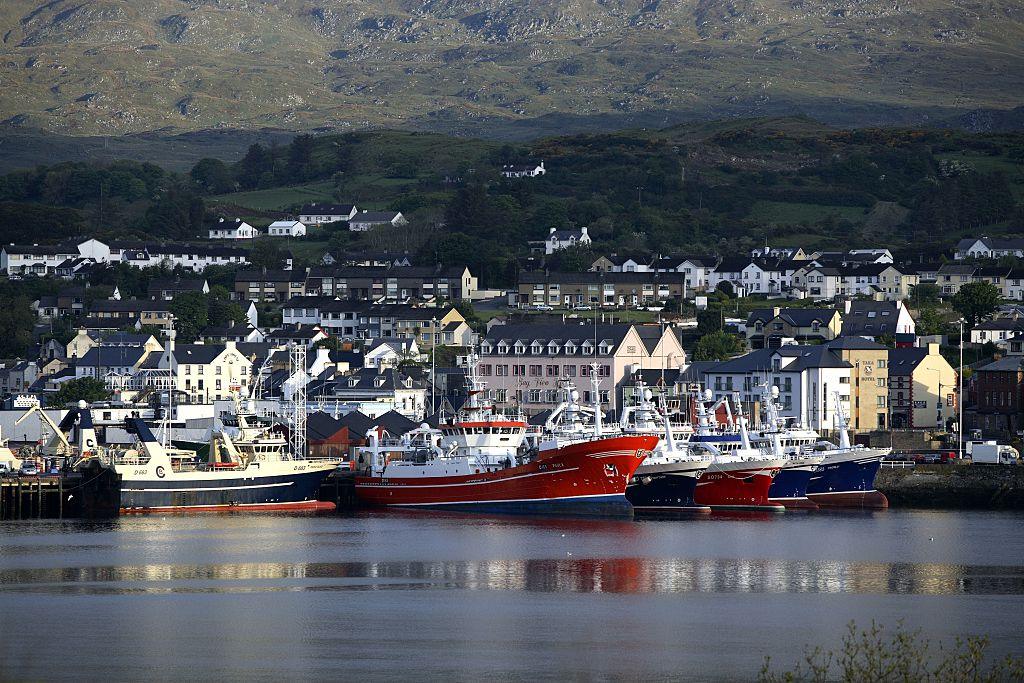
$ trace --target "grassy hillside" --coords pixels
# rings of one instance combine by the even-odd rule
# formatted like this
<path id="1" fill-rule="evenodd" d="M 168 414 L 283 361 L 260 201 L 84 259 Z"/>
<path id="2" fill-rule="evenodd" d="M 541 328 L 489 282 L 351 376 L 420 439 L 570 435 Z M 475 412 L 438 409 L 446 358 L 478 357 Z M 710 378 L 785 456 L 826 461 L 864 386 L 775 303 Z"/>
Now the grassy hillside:
<path id="1" fill-rule="evenodd" d="M 597 252 L 742 253 L 765 242 L 831 249 L 878 245 L 937 256 L 963 234 L 1015 234 L 1024 232 L 1024 134 L 970 134 L 949 130 L 871 129 L 839 130 L 802 118 L 740 120 L 541 139 L 525 145 L 404 131 L 371 131 L 297 138 L 288 145 L 250 147 L 242 158 L 204 159 L 187 175 L 165 174 L 148 165 L 70 164 L 0 178 L 0 202 L 11 202 L 10 215 L 16 217 L 26 204 L 72 212 L 54 221 L 62 234 L 88 229 L 97 234 L 195 239 L 204 235 L 204 225 L 218 216 L 241 217 L 262 226 L 312 201 L 354 202 L 359 208 L 400 210 L 411 220 L 410 226 L 356 235 L 339 226 L 321 228 L 306 240 L 286 244 L 302 262 L 314 262 L 325 249 L 389 248 L 410 251 L 420 263 L 469 263 L 488 285 L 514 281 L 517 257 L 528 253 L 528 241 L 543 239 L 549 229 L 588 225 Z M 536 179 L 503 180 L 500 173 L 503 164 L 544 160 L 549 174 Z M 551 267 L 577 268 L 589 265 L 589 255 L 563 255 Z"/>

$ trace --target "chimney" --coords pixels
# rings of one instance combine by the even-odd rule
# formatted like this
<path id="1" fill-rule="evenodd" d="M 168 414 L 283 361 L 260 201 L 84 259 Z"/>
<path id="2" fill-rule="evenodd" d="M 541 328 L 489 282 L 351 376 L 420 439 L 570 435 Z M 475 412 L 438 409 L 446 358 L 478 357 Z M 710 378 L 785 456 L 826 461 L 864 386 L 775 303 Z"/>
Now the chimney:
<path id="1" fill-rule="evenodd" d="M 556 228 L 555 227 L 551 227 L 549 230 L 549 234 L 553 234 L 556 232 Z"/>
<path id="2" fill-rule="evenodd" d="M 584 237 L 588 237 L 588 227 L 585 226 L 581 228 L 581 236 Z"/>
<path id="3" fill-rule="evenodd" d="M 927 352 L 929 356 L 935 356 L 939 355 L 940 346 L 938 343 L 930 342 L 927 345 Z"/>
<path id="4" fill-rule="evenodd" d="M 849 314 L 851 310 L 852 304 L 852 300 L 846 299 L 843 303 L 843 310 L 844 314 Z"/>
<path id="5" fill-rule="evenodd" d="M 781 313 L 781 308 L 779 307 L 773 307 L 772 310 L 773 318 L 778 317 Z"/>

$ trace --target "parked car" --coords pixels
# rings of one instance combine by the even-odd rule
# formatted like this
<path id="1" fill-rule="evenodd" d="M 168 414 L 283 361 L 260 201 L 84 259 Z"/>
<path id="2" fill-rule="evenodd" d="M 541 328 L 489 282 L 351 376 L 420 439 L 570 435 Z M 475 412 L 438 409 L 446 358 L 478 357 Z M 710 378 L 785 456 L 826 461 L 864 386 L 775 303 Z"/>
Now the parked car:
<path id="1" fill-rule="evenodd" d="M 39 470 L 35 462 L 27 461 L 23 461 L 23 462 L 18 473 L 22 476 L 39 476 Z"/>
<path id="2" fill-rule="evenodd" d="M 0 478 L 9 476 L 13 473 L 11 463 L 9 462 L 0 462 Z"/>
<path id="3" fill-rule="evenodd" d="M 545 304 L 535 304 L 532 308 L 537 311 L 552 311 L 553 307 L 549 305 Z"/>

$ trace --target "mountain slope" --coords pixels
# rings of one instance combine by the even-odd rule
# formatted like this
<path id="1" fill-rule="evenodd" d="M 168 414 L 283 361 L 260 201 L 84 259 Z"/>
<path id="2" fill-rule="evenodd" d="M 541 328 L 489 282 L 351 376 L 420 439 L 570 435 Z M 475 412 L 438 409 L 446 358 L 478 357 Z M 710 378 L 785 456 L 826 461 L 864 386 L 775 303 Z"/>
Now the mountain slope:
<path id="1" fill-rule="evenodd" d="M 1024 8 L 1015 0 L 680 0 L 190 0 L 6 0 L 0 4 L 0 121 L 76 134 L 111 134 L 160 129 L 253 128 L 271 126 L 294 129 L 397 126 L 480 133 L 529 130 L 537 119 L 553 127 L 609 127 L 617 122 L 656 124 L 691 118 L 800 112 L 841 124 L 922 122 L 968 115 L 968 120 L 993 120 L 970 114 L 1024 106 Z"/>

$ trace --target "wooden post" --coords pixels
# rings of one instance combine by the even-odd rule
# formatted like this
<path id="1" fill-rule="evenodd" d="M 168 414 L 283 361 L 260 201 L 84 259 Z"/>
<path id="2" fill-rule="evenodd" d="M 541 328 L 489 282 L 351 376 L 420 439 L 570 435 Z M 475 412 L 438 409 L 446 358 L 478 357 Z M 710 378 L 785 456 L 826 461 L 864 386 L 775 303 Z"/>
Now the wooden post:
<path id="1" fill-rule="evenodd" d="M 63 519 L 63 473 L 58 478 L 58 519 Z"/>
<path id="2" fill-rule="evenodd" d="M 22 511 L 22 482 L 20 476 L 17 483 L 17 495 L 15 507 L 15 518 L 20 520 Z"/>
<path id="3" fill-rule="evenodd" d="M 41 477 L 37 479 L 37 490 L 38 496 L 36 512 L 37 510 L 37 518 L 42 518 L 43 497 L 42 482 Z"/>

